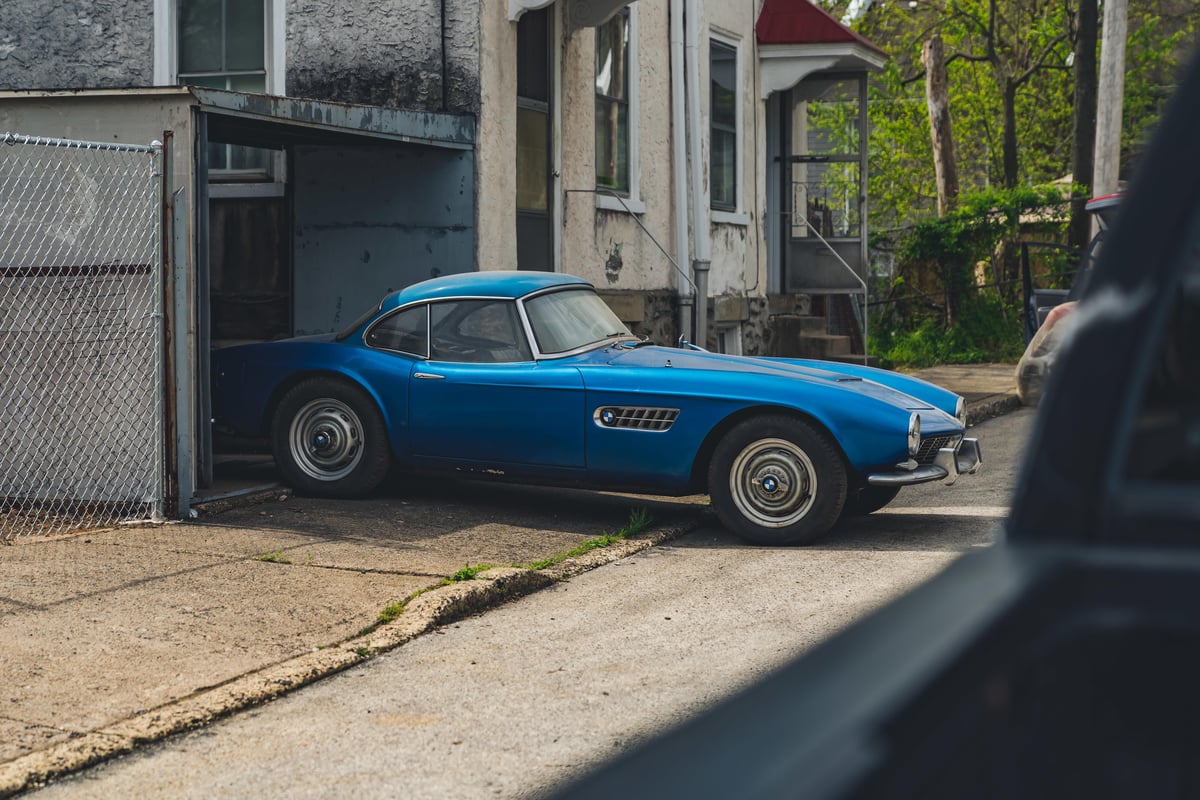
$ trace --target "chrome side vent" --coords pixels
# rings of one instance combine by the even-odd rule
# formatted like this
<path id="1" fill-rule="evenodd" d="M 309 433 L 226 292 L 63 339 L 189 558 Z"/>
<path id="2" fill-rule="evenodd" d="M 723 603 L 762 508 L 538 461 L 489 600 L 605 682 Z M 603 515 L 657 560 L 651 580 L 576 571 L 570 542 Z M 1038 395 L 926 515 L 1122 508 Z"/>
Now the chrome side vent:
<path id="1" fill-rule="evenodd" d="M 918 464 L 925 465 L 933 463 L 939 449 L 954 446 L 962 436 L 956 434 L 926 437 L 922 439 L 918 452 L 914 458 Z"/>
<path id="2" fill-rule="evenodd" d="M 593 416 L 594 421 L 599 427 L 662 432 L 669 430 L 678 416 L 680 409 L 648 407 L 632 407 L 604 406 L 596 409 Z"/>

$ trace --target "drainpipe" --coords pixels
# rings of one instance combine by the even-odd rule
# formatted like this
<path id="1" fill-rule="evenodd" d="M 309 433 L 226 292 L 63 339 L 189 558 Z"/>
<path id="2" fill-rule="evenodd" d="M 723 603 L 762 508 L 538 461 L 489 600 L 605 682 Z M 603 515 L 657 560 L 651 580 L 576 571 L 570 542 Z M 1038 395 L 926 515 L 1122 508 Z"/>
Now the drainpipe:
<path id="1" fill-rule="evenodd" d="M 686 0 L 685 25 L 685 51 L 687 63 L 687 127 L 691 166 L 692 217 L 695 240 L 695 250 L 692 268 L 696 287 L 696 344 L 707 348 L 708 276 L 711 259 L 711 247 L 708 211 L 708 196 L 701 145 L 700 76 L 698 47 L 700 22 L 698 0 Z"/>
<path id="2" fill-rule="evenodd" d="M 688 263 L 689 251 L 687 172 L 687 148 L 685 119 L 684 70 L 684 45 L 683 0 L 670 0 L 670 47 L 672 138 L 672 165 L 675 226 L 675 260 L 678 265 L 684 266 Z M 679 312 L 680 335 L 691 340 L 694 336 L 693 327 L 694 297 L 691 286 L 685 281 L 677 281 Z"/>

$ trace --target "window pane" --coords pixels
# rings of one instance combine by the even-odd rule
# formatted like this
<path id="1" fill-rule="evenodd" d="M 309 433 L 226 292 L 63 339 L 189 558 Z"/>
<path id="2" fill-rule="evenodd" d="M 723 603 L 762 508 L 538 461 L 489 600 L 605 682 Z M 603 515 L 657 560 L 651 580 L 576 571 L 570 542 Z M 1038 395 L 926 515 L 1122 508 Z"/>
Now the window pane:
<path id="1" fill-rule="evenodd" d="M 229 71 L 260 70 L 264 68 L 264 49 L 265 19 L 263 0 L 227 0 L 226 49 L 225 69 Z"/>
<path id="2" fill-rule="evenodd" d="M 221 0 L 180 0 L 178 9 L 179 31 L 179 73 L 219 71 L 222 67 L 222 44 L 221 40 L 222 22 Z"/>
<path id="3" fill-rule="evenodd" d="M 730 131 L 713 129 L 711 141 L 710 167 L 711 207 L 732 210 L 736 208 L 736 134 Z"/>
<path id="4" fill-rule="evenodd" d="M 623 100 L 627 99 L 628 71 L 628 31 L 629 25 L 628 10 L 617 15 L 596 30 L 596 93 L 602 95 Z"/>
<path id="5" fill-rule="evenodd" d="M 710 112 L 713 123 L 736 128 L 737 115 L 736 110 L 736 49 L 713 40 L 710 44 L 710 77 L 711 85 Z"/>
<path id="6" fill-rule="evenodd" d="M 427 355 L 428 328 L 427 323 L 427 306 L 422 305 L 390 316 L 373 327 L 367 335 L 367 343 L 373 347 L 404 352 L 424 357 Z"/>
<path id="7" fill-rule="evenodd" d="M 549 102 L 550 98 L 549 85 L 549 9 L 525 11 L 518 22 L 517 40 L 517 93 L 519 97 Z"/>
<path id="8" fill-rule="evenodd" d="M 431 344 L 431 360 L 476 363 L 497 363 L 532 360 L 532 354 L 518 319 L 514 301 L 482 301 L 441 302 L 432 307 Z"/>
<path id="9" fill-rule="evenodd" d="M 793 152 L 824 155 L 850 155 L 859 153 L 859 84 L 857 80 L 820 81 L 809 78 L 793 93 L 799 101 L 793 114 Z"/>
<path id="10" fill-rule="evenodd" d="M 228 79 L 227 88 L 234 91 L 264 93 L 265 91 L 265 75 L 254 75 L 232 76 Z"/>
<path id="11" fill-rule="evenodd" d="M 208 148 L 209 170 L 221 170 L 228 169 L 228 146 L 224 144 L 218 143 L 210 142 Z"/>
<path id="12" fill-rule="evenodd" d="M 628 155 L 629 151 L 629 109 L 628 100 L 629 68 L 629 12 L 627 8 L 596 29 L 596 55 L 595 68 L 596 100 L 595 104 L 596 186 L 626 193 L 630 190 Z"/>
<path id="13" fill-rule="evenodd" d="M 843 162 L 839 163 L 795 163 L 791 165 L 792 207 L 797 213 L 793 218 L 792 237 L 802 237 L 817 233 L 824 237 L 844 237 L 858 234 L 860 223 L 860 169 L 857 163 Z"/>
<path id="14" fill-rule="evenodd" d="M 531 210 L 546 210 L 548 206 L 547 188 L 548 178 L 548 115 L 538 110 L 517 108 L 517 208 Z"/>
<path id="15" fill-rule="evenodd" d="M 596 180 L 597 186 L 624 192 L 629 191 L 628 145 L 628 105 L 597 97 L 595 110 L 596 126 Z"/>
<path id="16" fill-rule="evenodd" d="M 737 198 L 737 166 L 736 151 L 738 120 L 736 81 L 737 77 L 737 49 L 717 41 L 710 41 L 710 175 L 711 207 L 735 211 Z"/>
<path id="17" fill-rule="evenodd" d="M 229 151 L 229 168 L 237 170 L 248 170 L 267 171 L 270 164 L 271 150 L 246 146 L 230 146 Z"/>

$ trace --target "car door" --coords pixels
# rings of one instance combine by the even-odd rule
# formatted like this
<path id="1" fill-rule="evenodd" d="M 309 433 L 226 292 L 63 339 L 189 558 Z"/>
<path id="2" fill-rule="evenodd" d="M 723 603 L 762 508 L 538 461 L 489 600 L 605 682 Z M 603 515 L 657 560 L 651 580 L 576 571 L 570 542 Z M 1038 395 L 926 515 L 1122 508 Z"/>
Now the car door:
<path id="1" fill-rule="evenodd" d="M 430 313 L 430 358 L 415 365 L 410 381 L 410 432 L 414 458 L 469 464 L 474 468 L 504 469 L 508 465 L 577 469 L 584 468 L 584 387 L 578 369 L 562 362 L 535 362 L 512 300 L 472 299 L 432 303 Z"/>

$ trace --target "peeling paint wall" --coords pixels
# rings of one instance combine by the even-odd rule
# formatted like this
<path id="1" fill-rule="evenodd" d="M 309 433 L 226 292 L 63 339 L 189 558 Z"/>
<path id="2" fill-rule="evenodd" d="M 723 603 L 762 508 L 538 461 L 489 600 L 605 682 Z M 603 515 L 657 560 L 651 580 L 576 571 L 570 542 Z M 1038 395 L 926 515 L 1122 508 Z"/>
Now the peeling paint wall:
<path id="1" fill-rule="evenodd" d="M 79 3 L 65 4 L 56 0 L 1 0 L 0 5 L 0 89 L 109 88 L 152 85 L 153 81 L 153 4 L 147 0 L 143 2 Z"/>

